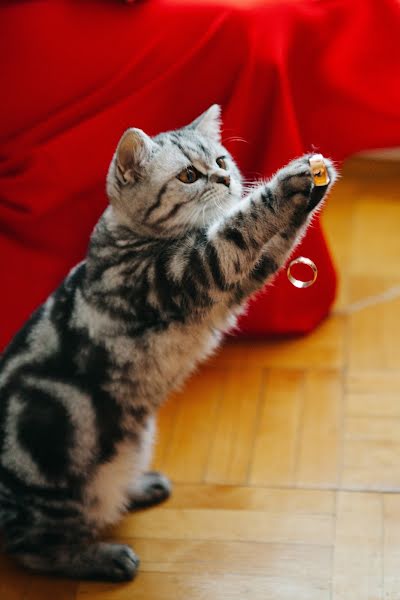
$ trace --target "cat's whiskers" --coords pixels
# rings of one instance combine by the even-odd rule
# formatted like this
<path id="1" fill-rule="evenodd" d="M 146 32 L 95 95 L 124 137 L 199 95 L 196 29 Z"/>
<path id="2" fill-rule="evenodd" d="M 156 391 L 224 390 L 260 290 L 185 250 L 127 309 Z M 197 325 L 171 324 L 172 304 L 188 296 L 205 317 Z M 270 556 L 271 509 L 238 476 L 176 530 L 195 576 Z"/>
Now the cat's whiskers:
<path id="1" fill-rule="evenodd" d="M 224 138 L 224 142 L 231 142 L 238 141 L 246 143 L 249 143 L 248 140 L 245 139 L 241 137 L 237 136 L 230 136 L 232 137 Z"/>
<path id="2" fill-rule="evenodd" d="M 205 211 L 207 207 L 207 206 L 208 205 L 204 204 L 202 209 L 202 213 L 203 227 L 207 226 L 206 225 L 205 218 Z"/>

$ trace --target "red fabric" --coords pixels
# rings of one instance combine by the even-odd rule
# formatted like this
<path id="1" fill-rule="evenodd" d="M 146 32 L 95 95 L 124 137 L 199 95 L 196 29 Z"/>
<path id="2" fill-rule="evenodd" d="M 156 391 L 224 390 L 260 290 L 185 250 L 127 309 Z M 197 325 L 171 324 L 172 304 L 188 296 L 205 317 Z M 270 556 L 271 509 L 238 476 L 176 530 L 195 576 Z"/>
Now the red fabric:
<path id="1" fill-rule="evenodd" d="M 0 11 L 0 51 L 2 92 L 0 96 L 0 349 L 33 310 L 61 280 L 71 265 L 83 257 L 91 229 L 106 204 L 104 189 L 105 174 L 116 142 L 127 125 L 139 126 L 151 134 L 186 124 L 215 101 L 223 105 L 224 138 L 247 178 L 265 176 L 313 146 L 338 161 L 360 149 L 400 144 L 399 106 L 399 6 L 396 0 L 311 0 L 279 2 L 245 8 L 167 0 L 148 0 L 130 5 L 112 0 L 47 1 L 32 0 L 24 2 L 3 2 Z M 318 264 L 320 275 L 314 287 L 300 291 L 290 285 L 284 274 L 279 275 L 274 286 L 253 301 L 248 316 L 242 320 L 242 331 L 249 333 L 281 333 L 309 331 L 327 314 L 335 292 L 335 274 L 318 221 L 295 253 L 307 255 Z M 231 136 L 244 138 L 246 143 L 233 140 Z"/>

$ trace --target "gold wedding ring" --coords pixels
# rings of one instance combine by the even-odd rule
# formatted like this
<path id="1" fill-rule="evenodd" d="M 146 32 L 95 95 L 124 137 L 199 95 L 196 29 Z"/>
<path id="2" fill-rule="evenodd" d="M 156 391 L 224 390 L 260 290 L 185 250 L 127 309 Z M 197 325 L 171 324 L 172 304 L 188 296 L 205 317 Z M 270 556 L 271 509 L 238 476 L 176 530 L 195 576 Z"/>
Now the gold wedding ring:
<path id="1" fill-rule="evenodd" d="M 287 276 L 292 285 L 298 288 L 307 288 L 311 286 L 315 283 L 318 274 L 318 270 L 314 262 L 308 258 L 300 256 L 289 263 L 287 270 Z M 293 276 L 291 272 L 292 267 L 298 264 L 302 264 L 307 266 L 311 268 L 312 272 L 312 278 L 308 280 L 304 281 L 298 279 Z"/>
<path id="2" fill-rule="evenodd" d="M 328 185 L 330 181 L 328 171 L 322 154 L 316 154 L 309 158 L 309 162 L 313 178 L 314 185 L 318 187 L 319 186 L 324 186 Z"/>

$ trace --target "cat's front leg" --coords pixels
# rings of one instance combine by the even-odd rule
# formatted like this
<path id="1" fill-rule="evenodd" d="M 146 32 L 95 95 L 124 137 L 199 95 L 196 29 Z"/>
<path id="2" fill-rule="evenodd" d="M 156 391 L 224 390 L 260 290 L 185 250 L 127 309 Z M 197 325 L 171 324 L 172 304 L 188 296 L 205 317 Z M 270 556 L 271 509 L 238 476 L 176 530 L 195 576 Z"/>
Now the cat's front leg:
<path id="1" fill-rule="evenodd" d="M 250 294 L 263 286 L 268 278 L 281 268 L 302 238 L 310 222 L 310 218 L 326 196 L 330 188 L 337 179 L 337 172 L 330 159 L 325 159 L 330 181 L 328 187 L 314 188 L 308 161 L 309 157 L 305 156 L 291 162 L 288 166 L 280 170 L 276 175 L 275 185 L 280 188 L 283 195 L 287 196 L 290 189 L 294 192 L 293 185 L 301 188 L 300 195 L 296 200 L 301 202 L 301 195 L 306 201 L 305 210 L 296 211 L 286 225 L 277 233 L 271 239 L 264 247 L 260 256 L 246 283 L 246 295 Z"/>
<path id="2" fill-rule="evenodd" d="M 321 192 L 316 204 L 308 154 L 293 161 L 277 172 L 271 180 L 252 191 L 225 220 L 212 227 L 208 233 L 208 241 L 206 253 L 211 271 L 217 284 L 221 288 L 228 289 L 233 285 L 255 290 L 283 265 L 288 255 L 302 235 L 309 221 L 310 215 L 326 194 L 328 188 Z M 332 185 L 336 178 L 336 172 L 331 162 L 327 160 L 327 167 Z"/>
<path id="3" fill-rule="evenodd" d="M 131 486 L 129 492 L 130 499 L 129 508 L 130 511 L 134 511 L 155 506 L 165 501 L 170 497 L 172 490 L 172 486 L 168 478 L 161 473 L 153 471 L 148 471 L 139 476 L 135 482 Z"/>
<path id="4" fill-rule="evenodd" d="M 151 461 L 153 445 L 153 439 L 155 434 L 156 422 L 154 417 L 148 417 L 145 428 L 143 429 L 137 451 L 138 453 L 136 459 L 138 468 L 131 481 L 128 488 L 128 509 L 133 511 L 151 507 L 161 503 L 168 499 L 172 492 L 172 487 L 171 483 L 167 477 L 161 473 L 148 470 Z M 139 415 L 139 410 L 133 407 L 133 411 Z"/>

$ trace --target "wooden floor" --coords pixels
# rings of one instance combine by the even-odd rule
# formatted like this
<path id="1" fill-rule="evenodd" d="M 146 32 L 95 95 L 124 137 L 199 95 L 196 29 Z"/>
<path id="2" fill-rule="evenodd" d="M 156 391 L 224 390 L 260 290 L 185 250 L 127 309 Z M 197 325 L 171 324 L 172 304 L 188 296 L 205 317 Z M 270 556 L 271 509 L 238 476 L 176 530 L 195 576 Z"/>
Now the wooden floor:
<path id="1" fill-rule="evenodd" d="M 231 342 L 162 409 L 154 465 L 167 473 L 175 483 L 174 497 L 165 506 L 125 518 L 112 535 L 133 545 L 142 560 L 140 573 L 134 583 L 119 585 L 69 582 L 28 575 L 3 556 L 0 560 L 0 600 L 256 600 L 400 600 L 400 322 L 400 298 L 362 308 L 357 302 L 400 284 L 400 179 L 391 168 L 374 172 L 374 165 L 352 162 L 332 195 L 323 219 L 341 275 L 341 290 L 333 315 L 308 338 L 279 342 Z"/>

